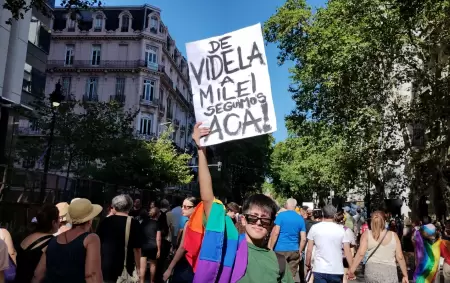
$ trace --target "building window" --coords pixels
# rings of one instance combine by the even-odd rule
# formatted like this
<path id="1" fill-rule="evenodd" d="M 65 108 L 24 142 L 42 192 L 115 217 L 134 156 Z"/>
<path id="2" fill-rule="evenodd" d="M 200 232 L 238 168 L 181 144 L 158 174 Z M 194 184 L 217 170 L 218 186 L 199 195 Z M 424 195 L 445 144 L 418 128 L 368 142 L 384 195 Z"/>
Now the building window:
<path id="1" fill-rule="evenodd" d="M 95 66 L 99 66 L 100 65 L 101 51 L 101 45 L 93 45 L 92 48 L 91 65 Z"/>
<path id="2" fill-rule="evenodd" d="M 151 118 L 147 117 L 144 117 L 140 119 L 140 134 L 145 135 L 151 135 L 152 133 L 152 122 Z"/>
<path id="3" fill-rule="evenodd" d="M 95 18 L 94 30 L 95 32 L 99 32 L 102 31 L 103 20 L 103 16 L 101 15 L 97 15 Z"/>
<path id="4" fill-rule="evenodd" d="M 116 96 L 124 96 L 125 84 L 125 78 L 117 78 L 116 81 Z"/>
<path id="5" fill-rule="evenodd" d="M 123 15 L 122 18 L 121 32 L 127 32 L 129 31 L 129 27 L 130 19 L 128 15 Z"/>
<path id="6" fill-rule="evenodd" d="M 167 100 L 167 118 L 171 120 L 173 118 L 172 115 L 172 101 L 169 97 Z"/>
<path id="7" fill-rule="evenodd" d="M 68 23 L 68 29 L 67 27 L 68 32 L 75 32 L 76 22 L 76 21 L 70 18 L 70 14 L 69 16 Z"/>
<path id="8" fill-rule="evenodd" d="M 88 78 L 86 88 L 86 97 L 90 100 L 96 100 L 97 96 L 98 86 L 98 78 L 96 77 L 90 77 L 92 78 Z"/>
<path id="9" fill-rule="evenodd" d="M 151 19 L 151 26 L 150 30 L 151 32 L 156 34 L 158 31 L 158 18 L 156 16 L 152 16 Z"/>
<path id="10" fill-rule="evenodd" d="M 71 77 L 63 77 L 62 80 L 62 90 L 63 94 L 67 99 L 70 95 L 71 85 Z"/>
<path id="11" fill-rule="evenodd" d="M 35 17 L 32 17 L 30 24 L 29 30 L 28 41 L 43 50 L 47 53 L 49 52 L 50 44 L 50 39 L 51 35 L 48 31 L 49 29 L 45 27 L 45 25 Z"/>
<path id="12" fill-rule="evenodd" d="M 159 25 L 159 31 L 160 33 L 164 33 L 164 27 L 162 23 Z"/>
<path id="13" fill-rule="evenodd" d="M 161 88 L 160 87 L 159 98 L 160 103 L 162 103 L 162 102 L 164 99 L 164 90 Z"/>
<path id="14" fill-rule="evenodd" d="M 75 46 L 73 45 L 66 45 L 65 60 L 65 66 L 71 66 L 73 65 L 74 57 L 74 52 Z"/>
<path id="15" fill-rule="evenodd" d="M 149 44 L 147 44 L 146 47 L 145 55 L 145 59 L 147 64 L 147 67 L 153 70 L 158 70 L 158 64 L 157 53 L 158 49 L 155 47 Z"/>
<path id="16" fill-rule="evenodd" d="M 32 80 L 31 82 L 32 77 L 31 76 L 32 66 L 26 63 L 25 62 L 24 71 L 23 86 L 22 84 L 23 90 L 24 90 L 30 93 L 31 93 L 31 86 Z"/>
<path id="17" fill-rule="evenodd" d="M 37 69 L 26 63 L 25 62 L 24 69 L 24 73 L 22 89 L 26 91 L 35 95 L 43 95 L 45 90 L 46 74 L 41 72 Z"/>
<path id="18" fill-rule="evenodd" d="M 142 99 L 146 101 L 153 101 L 154 93 L 155 81 L 147 80 L 148 79 L 144 80 L 143 90 Z"/>

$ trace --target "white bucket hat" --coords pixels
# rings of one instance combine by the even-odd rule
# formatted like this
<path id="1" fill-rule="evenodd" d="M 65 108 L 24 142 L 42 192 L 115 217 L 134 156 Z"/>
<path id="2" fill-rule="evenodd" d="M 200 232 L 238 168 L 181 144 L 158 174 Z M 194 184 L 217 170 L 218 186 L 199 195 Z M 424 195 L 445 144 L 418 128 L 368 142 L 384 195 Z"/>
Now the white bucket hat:
<path id="1" fill-rule="evenodd" d="M 69 206 L 68 211 L 72 224 L 82 224 L 87 222 L 93 219 L 100 214 L 103 208 L 99 205 L 93 204 L 87 199 L 82 198 L 72 202 Z"/>

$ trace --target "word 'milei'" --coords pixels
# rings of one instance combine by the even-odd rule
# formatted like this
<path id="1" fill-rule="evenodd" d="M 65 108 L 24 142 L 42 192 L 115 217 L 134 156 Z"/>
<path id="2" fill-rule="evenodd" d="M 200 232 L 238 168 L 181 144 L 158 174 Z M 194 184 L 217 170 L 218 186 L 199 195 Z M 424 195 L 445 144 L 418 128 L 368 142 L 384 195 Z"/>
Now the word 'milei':
<path id="1" fill-rule="evenodd" d="M 225 35 L 186 44 L 196 118 L 210 128 L 210 135 L 201 140 L 204 145 L 211 145 L 233 140 L 245 138 L 273 132 L 276 130 L 276 121 L 270 85 L 270 81 L 261 30 L 261 26 L 257 24 Z"/>

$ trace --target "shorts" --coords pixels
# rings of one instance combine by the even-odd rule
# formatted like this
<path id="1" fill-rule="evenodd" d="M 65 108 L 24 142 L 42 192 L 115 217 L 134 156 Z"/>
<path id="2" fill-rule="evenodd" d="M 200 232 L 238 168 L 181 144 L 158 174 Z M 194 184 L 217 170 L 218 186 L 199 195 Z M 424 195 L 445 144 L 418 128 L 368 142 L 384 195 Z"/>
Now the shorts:
<path id="1" fill-rule="evenodd" d="M 156 260 L 157 258 L 156 259 L 157 253 L 157 248 L 152 248 L 148 249 L 142 249 L 142 251 L 141 256 L 151 260 Z"/>
<path id="2" fill-rule="evenodd" d="M 284 256 L 290 268 L 292 274 L 294 275 L 296 274 L 299 267 L 299 265 L 301 257 L 299 251 L 288 251 L 284 252 L 275 252 L 277 253 Z"/>

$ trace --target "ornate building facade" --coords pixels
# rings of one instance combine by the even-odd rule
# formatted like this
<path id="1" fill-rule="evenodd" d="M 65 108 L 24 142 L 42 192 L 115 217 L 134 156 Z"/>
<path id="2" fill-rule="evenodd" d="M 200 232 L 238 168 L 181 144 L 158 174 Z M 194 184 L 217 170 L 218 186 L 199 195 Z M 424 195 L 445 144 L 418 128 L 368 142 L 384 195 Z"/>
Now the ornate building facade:
<path id="1" fill-rule="evenodd" d="M 52 32 L 52 38 L 47 69 L 46 93 L 51 93 L 57 80 L 61 82 L 66 99 L 94 101 L 104 101 L 115 100 L 123 105 L 125 109 L 140 109 L 135 123 L 136 137 L 148 140 L 156 137 L 171 124 L 173 128 L 172 139 L 181 151 L 192 148 L 190 134 L 195 121 L 188 73 L 187 60 L 181 55 L 161 18 L 161 11 L 156 7 L 145 5 L 144 6 L 116 7 L 105 7 L 97 11 L 84 11 L 69 13 L 64 9 L 55 9 Z"/>

